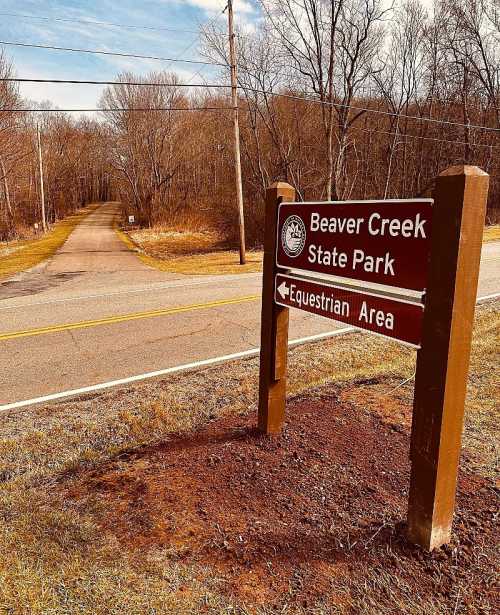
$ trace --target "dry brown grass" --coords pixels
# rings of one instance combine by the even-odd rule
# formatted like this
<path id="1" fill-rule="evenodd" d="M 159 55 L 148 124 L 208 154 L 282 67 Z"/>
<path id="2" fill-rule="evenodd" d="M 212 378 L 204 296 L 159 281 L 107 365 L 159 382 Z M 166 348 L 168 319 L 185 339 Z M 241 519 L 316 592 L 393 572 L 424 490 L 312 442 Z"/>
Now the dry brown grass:
<path id="1" fill-rule="evenodd" d="M 35 266 L 49 258 L 61 247 L 75 227 L 87 215 L 97 207 L 97 205 L 89 205 L 75 214 L 56 223 L 52 229 L 44 235 L 37 239 L 22 241 L 0 243 L 0 280 L 4 278 L 9 277 Z"/>
<path id="2" fill-rule="evenodd" d="M 500 240 L 500 224 L 496 224 L 498 225 L 493 225 L 485 227 L 483 235 L 483 241 L 486 242 L 495 241 Z"/>
<path id="3" fill-rule="evenodd" d="M 5 413 L 0 424 L 0 613 L 19 614 L 189 614 L 204 613 L 219 614 L 272 613 L 265 607 L 256 608 L 227 596 L 224 580 L 209 566 L 187 566 L 180 562 L 178 550 L 166 545 L 142 552 L 124 551 L 113 535 L 102 532 L 95 521 L 100 505 L 98 498 L 79 507 L 64 500 L 58 487 L 69 471 L 89 470 L 111 460 L 120 465 L 120 454 L 131 448 L 168 439 L 171 433 L 195 430 L 222 415 L 244 415 L 255 410 L 258 373 L 258 358 L 141 384 L 103 394 L 87 395 L 78 400 Z M 390 416 L 391 400 L 396 397 L 410 401 L 412 389 L 411 382 L 394 389 L 413 375 L 415 356 L 413 351 L 378 338 L 356 333 L 290 350 L 289 395 L 323 395 L 320 386 L 333 382 L 347 392 L 358 389 L 367 408 L 380 410 L 383 419 L 398 423 L 399 416 Z M 464 442 L 464 466 L 486 477 L 493 477 L 498 470 L 498 434 L 499 396 L 495 380 L 498 368 L 499 303 L 492 303 L 478 308 L 475 330 Z M 442 595 L 424 599 L 408 591 L 382 570 L 372 570 L 357 594 L 350 594 L 341 572 L 330 581 L 338 596 L 345 594 L 346 608 L 322 604 L 292 604 L 286 613 L 317 615 L 336 613 L 382 614 L 373 596 L 383 592 L 394 612 L 415 615 L 450 613 Z M 469 613 L 493 613 L 474 604 Z"/>
<path id="4" fill-rule="evenodd" d="M 248 273 L 261 271 L 263 254 L 261 251 L 247 251 L 247 263 L 241 267 L 239 263 L 239 253 L 232 248 L 214 232 L 185 232 L 157 229 L 143 229 L 128 232 L 118 231 L 120 238 L 133 250 L 137 252 L 140 259 L 149 266 L 163 271 L 188 275 L 211 275 Z"/>
<path id="5" fill-rule="evenodd" d="M 233 249 L 215 231 L 207 231 L 199 232 L 156 228 L 154 229 L 141 229 L 128 231 L 118 230 L 118 235 L 132 250 L 136 252 L 141 260 L 150 267 L 166 272 L 190 275 L 213 275 L 258 272 L 262 270 L 263 252 L 254 250 L 247 252 L 247 263 L 243 267 L 239 263 L 239 253 Z M 500 240 L 500 225 L 486 226 L 483 237 L 484 242 Z"/>

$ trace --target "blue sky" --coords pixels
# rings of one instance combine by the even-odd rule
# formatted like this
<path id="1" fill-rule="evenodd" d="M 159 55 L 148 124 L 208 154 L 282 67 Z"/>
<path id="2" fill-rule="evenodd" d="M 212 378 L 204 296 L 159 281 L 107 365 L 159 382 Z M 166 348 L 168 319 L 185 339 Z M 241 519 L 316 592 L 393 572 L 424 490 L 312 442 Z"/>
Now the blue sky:
<path id="1" fill-rule="evenodd" d="M 198 32 L 199 25 L 213 19 L 225 25 L 227 17 L 221 13 L 226 4 L 225 0 L 104 0 L 95 1 L 81 0 L 5 0 L 0 3 L 0 40 L 67 47 L 73 47 L 189 59 L 199 58 L 197 34 L 190 32 L 177 32 L 149 29 L 133 29 L 84 23 L 54 21 L 58 18 L 73 20 L 93 20 L 158 28 L 168 28 Z M 14 63 L 18 77 L 33 78 L 113 79 L 120 71 L 127 70 L 143 73 L 164 68 L 177 72 L 182 79 L 189 80 L 199 69 L 203 78 L 210 78 L 212 68 L 154 61 L 13 47 L 7 46 L 5 50 Z M 60 108 L 93 107 L 98 103 L 102 87 L 93 86 L 31 84 L 20 87 L 22 95 L 35 101 L 50 100 Z M 234 0 L 236 18 L 241 25 L 250 27 L 258 17 L 257 0 Z M 44 17 L 50 20 L 41 20 L 10 16 L 4 13 Z"/>

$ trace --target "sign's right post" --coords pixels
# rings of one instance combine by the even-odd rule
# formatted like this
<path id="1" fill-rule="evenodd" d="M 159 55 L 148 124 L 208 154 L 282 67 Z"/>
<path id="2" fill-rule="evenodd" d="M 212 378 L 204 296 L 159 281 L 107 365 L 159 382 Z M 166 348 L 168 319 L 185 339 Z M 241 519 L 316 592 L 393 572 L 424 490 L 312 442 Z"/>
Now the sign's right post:
<path id="1" fill-rule="evenodd" d="M 436 182 L 432 230 L 431 256 L 421 348 L 418 353 L 416 373 L 411 444 L 411 478 L 408 514 L 408 534 L 411 541 L 430 551 L 450 541 L 454 507 L 472 334 L 489 180 L 488 174 L 474 166 L 455 166 L 441 173 Z"/>

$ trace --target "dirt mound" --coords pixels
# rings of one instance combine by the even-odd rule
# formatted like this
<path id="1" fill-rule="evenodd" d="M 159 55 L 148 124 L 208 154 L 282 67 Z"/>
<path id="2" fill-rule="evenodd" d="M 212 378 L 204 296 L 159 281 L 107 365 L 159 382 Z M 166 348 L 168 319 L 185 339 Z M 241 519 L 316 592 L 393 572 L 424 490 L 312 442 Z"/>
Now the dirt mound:
<path id="1" fill-rule="evenodd" d="M 496 541 L 497 489 L 487 480 L 475 475 L 461 475 L 453 545 L 429 554 L 406 543 L 404 527 L 409 478 L 409 407 L 399 407 L 401 422 L 389 423 L 379 414 L 360 407 L 349 391 L 331 390 L 288 403 L 288 421 L 281 437 L 269 438 L 254 432 L 255 416 L 232 417 L 212 422 L 203 432 L 179 436 L 157 446 L 131 451 L 92 471 L 67 477 L 63 490 L 81 506 L 84 500 L 98 502 L 97 524 L 117 537 L 124 548 L 135 553 L 154 548 L 165 548 L 181 562 L 208 565 L 223 582 L 227 592 L 251 606 L 264 604 L 282 608 L 287 605 L 335 605 L 350 612 L 363 612 L 363 605 L 384 613 L 384 601 L 417 601 L 431 605 L 437 596 L 451 607 L 484 604 L 485 613 L 493 612 L 492 566 Z"/>

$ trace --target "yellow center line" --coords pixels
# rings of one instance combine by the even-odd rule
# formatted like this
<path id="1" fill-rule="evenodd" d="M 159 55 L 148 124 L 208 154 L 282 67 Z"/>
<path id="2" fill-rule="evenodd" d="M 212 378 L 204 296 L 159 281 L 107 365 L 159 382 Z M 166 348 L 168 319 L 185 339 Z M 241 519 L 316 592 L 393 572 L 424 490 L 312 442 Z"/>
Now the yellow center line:
<path id="1" fill-rule="evenodd" d="M 128 321 L 182 313 L 197 310 L 207 309 L 221 306 L 238 304 L 253 301 L 259 299 L 261 295 L 251 295 L 237 298 L 220 300 L 202 304 L 197 304 L 130 314 L 110 317 L 86 321 L 44 327 L 15 332 L 0 334 L 0 341 L 4 341 L 14 339 L 42 335 L 52 333 L 119 323 Z"/>

